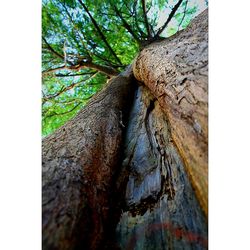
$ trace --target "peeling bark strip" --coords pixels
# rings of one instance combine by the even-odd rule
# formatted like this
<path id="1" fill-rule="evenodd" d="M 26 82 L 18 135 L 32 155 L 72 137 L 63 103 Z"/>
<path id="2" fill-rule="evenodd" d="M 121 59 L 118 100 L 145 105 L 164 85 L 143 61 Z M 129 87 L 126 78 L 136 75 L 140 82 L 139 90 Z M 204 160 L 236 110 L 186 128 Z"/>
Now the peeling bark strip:
<path id="1" fill-rule="evenodd" d="M 195 18 L 189 27 L 170 38 L 160 42 L 152 44 L 145 48 L 138 56 L 133 66 L 133 71 L 136 79 L 144 83 L 150 90 L 152 94 L 156 97 L 167 116 L 170 123 L 171 131 L 174 140 L 186 165 L 186 168 L 201 205 L 207 215 L 208 203 L 207 185 L 208 175 L 208 158 L 207 153 L 208 127 L 207 125 L 208 117 L 208 23 L 207 10 Z"/>
<path id="2" fill-rule="evenodd" d="M 63 250 L 66 249 L 96 249 L 101 248 L 105 235 L 108 231 L 108 227 L 111 220 L 114 192 L 117 191 L 113 188 L 114 182 L 114 178 L 117 172 L 118 165 L 122 140 L 122 133 L 124 120 L 129 104 L 132 89 L 131 71 L 129 75 L 119 76 L 110 81 L 104 89 L 90 101 L 88 105 L 73 119 L 50 136 L 46 137 L 43 141 L 42 155 L 43 185 L 42 193 L 43 231 L 43 249 Z"/>
<path id="3" fill-rule="evenodd" d="M 207 249 L 207 224 L 206 217 L 199 204 L 188 178 L 182 161 L 170 134 L 169 124 L 157 100 L 151 95 L 149 90 L 144 86 L 140 86 L 137 91 L 128 121 L 124 144 L 123 169 L 127 169 L 129 174 L 126 189 L 125 202 L 120 219 L 116 229 L 117 237 L 117 242 L 121 250 L 147 250 L 152 249 L 157 250 L 174 249 L 192 249 L 203 250 Z"/>

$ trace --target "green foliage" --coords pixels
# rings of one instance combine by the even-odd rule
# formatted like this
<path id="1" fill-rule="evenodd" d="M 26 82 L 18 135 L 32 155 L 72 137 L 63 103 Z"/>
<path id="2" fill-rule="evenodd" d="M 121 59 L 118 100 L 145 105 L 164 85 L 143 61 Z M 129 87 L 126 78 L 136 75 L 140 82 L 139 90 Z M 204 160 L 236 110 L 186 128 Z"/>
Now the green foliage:
<path id="1" fill-rule="evenodd" d="M 43 0 L 42 9 L 42 98 L 42 134 L 45 136 L 53 132 L 76 114 L 88 101 L 94 94 L 100 90 L 110 76 L 110 73 L 105 69 L 112 69 L 112 72 L 121 72 L 126 66 L 130 64 L 142 46 L 144 44 L 154 40 L 158 31 L 167 19 L 171 11 L 178 1 L 152 0 L 76 0 Z M 198 5 L 190 5 L 188 1 L 184 0 L 175 13 L 169 24 L 161 34 L 164 37 L 172 35 L 181 29 L 186 27 L 190 21 L 198 11 Z M 163 22 L 160 18 L 162 13 L 166 13 Z M 105 68 L 98 67 L 103 65 Z"/>

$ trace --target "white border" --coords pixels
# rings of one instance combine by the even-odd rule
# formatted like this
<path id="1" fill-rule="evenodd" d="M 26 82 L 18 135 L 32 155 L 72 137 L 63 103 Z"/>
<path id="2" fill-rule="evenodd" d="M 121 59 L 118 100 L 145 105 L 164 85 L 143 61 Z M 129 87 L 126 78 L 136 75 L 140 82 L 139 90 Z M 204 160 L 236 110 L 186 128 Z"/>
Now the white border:
<path id="1" fill-rule="evenodd" d="M 249 120 L 250 112 L 249 96 L 250 92 L 250 66 L 249 1 L 214 1 L 210 0 L 209 5 L 209 79 L 209 133 L 209 147 L 209 245 L 211 250 L 232 249 L 248 249 L 250 203 L 249 200 L 250 166 L 248 158 L 250 154 L 249 137 L 250 124 Z M 40 52 L 41 20 L 40 16 L 41 2 L 32 0 L 22 1 L 2 1 L 1 8 L 0 22 L 1 26 L 0 52 L 1 72 L 0 98 L 1 118 L 0 127 L 1 157 L 0 190 L 1 203 L 0 220 L 1 236 L 0 249 L 9 250 L 17 249 L 34 250 L 41 249 L 41 168 L 40 117 Z"/>
<path id="2" fill-rule="evenodd" d="M 0 249 L 9 250 L 18 249 L 33 250 L 37 250 L 41 249 L 41 167 L 40 106 L 40 64 L 41 66 L 40 57 L 41 52 L 40 48 L 41 26 L 41 2 L 32 0 L 22 1 L 1 1 L 0 26 L 1 24 L 0 32 L 1 36 L 0 41 L 0 61 L 1 65 L 0 82 L 0 115 L 1 119 L 0 124 L 1 159 L 0 186 L 1 207 L 0 216 L 0 226 L 1 232 Z"/>
<path id="3" fill-rule="evenodd" d="M 209 246 L 211 250 L 232 249 L 249 249 L 249 224 L 250 204 L 249 200 L 250 167 L 249 160 L 250 152 L 249 139 L 250 124 L 249 120 L 250 112 L 249 96 L 250 90 L 250 79 L 249 75 L 250 71 L 250 54 L 249 1 L 227 1 L 209 1 L 209 84 L 209 157 Z"/>

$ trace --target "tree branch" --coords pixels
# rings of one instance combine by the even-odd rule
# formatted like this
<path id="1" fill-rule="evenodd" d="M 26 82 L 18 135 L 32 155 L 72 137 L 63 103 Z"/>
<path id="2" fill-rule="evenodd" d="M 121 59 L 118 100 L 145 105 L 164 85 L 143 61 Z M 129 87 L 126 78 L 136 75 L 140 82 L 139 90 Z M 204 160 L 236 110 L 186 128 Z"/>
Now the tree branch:
<path id="1" fill-rule="evenodd" d="M 83 67 L 88 67 L 99 71 L 100 72 L 105 74 L 109 76 L 115 76 L 119 74 L 119 72 L 113 68 L 108 66 L 103 65 L 99 65 L 92 62 L 87 62 L 89 63 L 84 63 L 80 66 Z"/>
<path id="2" fill-rule="evenodd" d="M 111 61 L 101 55 L 96 52 L 91 52 L 93 58 L 95 56 L 103 61 L 109 65 L 110 67 L 115 68 L 127 66 L 125 65 L 113 64 L 115 63 Z M 90 43 L 91 48 L 94 50 L 94 48 Z"/>
<path id="3" fill-rule="evenodd" d="M 45 75 L 59 70 L 66 69 L 68 68 L 64 65 L 59 67 L 53 68 L 52 68 L 42 71 L 42 75 Z"/>
<path id="4" fill-rule="evenodd" d="M 43 40 L 47 46 L 50 51 L 55 55 L 60 58 L 64 60 L 64 56 L 59 53 L 53 49 L 51 45 L 48 43 L 44 37 L 42 37 Z"/>
<path id="5" fill-rule="evenodd" d="M 96 70 L 109 76 L 114 76 L 118 75 L 119 72 L 113 68 L 108 66 L 100 65 L 94 63 L 90 61 L 82 61 L 77 64 L 78 65 L 67 66 L 63 65 L 63 66 L 46 70 L 42 72 L 42 75 L 45 75 L 56 71 L 65 69 L 72 70 L 79 70 L 83 68 L 90 68 Z"/>
<path id="6" fill-rule="evenodd" d="M 153 38 L 152 37 L 150 30 L 150 27 L 148 21 L 146 10 L 146 7 L 145 0 L 141 0 L 143 12 L 144 20 L 147 32 L 149 38 Z"/>
<path id="7" fill-rule="evenodd" d="M 55 112 L 49 115 L 44 117 L 44 120 L 51 117 L 58 115 L 61 116 L 59 115 L 64 115 L 69 113 L 76 109 L 81 103 L 80 101 L 77 105 L 76 105 L 71 109 L 67 111 L 61 113 L 57 113 Z"/>
<path id="8" fill-rule="evenodd" d="M 145 34 L 143 30 L 140 28 L 138 19 L 137 18 L 136 5 L 137 7 L 137 1 L 135 1 L 133 5 L 133 13 L 132 11 L 136 27 L 142 38 L 147 38 L 147 34 Z"/>
<path id="9" fill-rule="evenodd" d="M 69 77 L 76 76 L 80 76 L 92 74 L 98 73 L 95 71 L 93 72 L 85 72 L 77 74 L 69 74 L 71 73 L 67 74 L 57 74 L 54 76 L 59 77 Z"/>
<path id="10" fill-rule="evenodd" d="M 118 74 L 119 72 L 115 69 L 112 67 L 101 65 L 96 64 L 92 62 L 92 59 L 87 50 L 87 54 L 89 57 L 89 59 L 85 61 L 78 62 L 78 64 L 77 65 L 73 65 L 73 64 L 69 66 L 65 65 L 60 67 L 49 69 L 42 72 L 42 76 L 43 75 L 54 72 L 58 70 L 66 69 L 75 70 L 79 70 L 79 69 L 88 67 L 96 70 L 109 76 L 114 76 Z M 43 36 L 43 39 L 46 44 L 51 52 L 61 59 L 65 60 L 64 56 L 55 51 L 49 44 Z M 75 26 L 74 22 L 72 18 L 65 5 L 63 3 L 62 5 L 72 24 Z M 90 17 L 92 18 L 91 14 L 88 12 L 90 15 Z M 93 21 L 95 22 L 95 20 L 93 19 L 94 20 L 90 19 Z M 103 33 L 100 30 L 101 34 Z M 109 46 L 108 42 L 106 45 L 108 44 L 108 46 Z M 120 64 L 122 65 L 121 61 Z"/>
<path id="11" fill-rule="evenodd" d="M 57 97 L 63 93 L 64 93 L 69 90 L 75 87 L 81 83 L 85 81 L 89 80 L 95 76 L 98 72 L 94 74 L 93 75 L 86 79 L 81 80 L 66 87 L 62 87 L 62 89 L 58 92 L 54 94 L 43 97 L 42 103 L 44 104 L 47 101 L 51 99 L 55 99 L 53 98 Z"/>
<path id="12" fill-rule="evenodd" d="M 155 36 L 158 37 L 167 26 L 176 12 L 179 7 L 183 1 L 184 0 L 179 0 L 172 10 L 170 14 L 169 15 L 167 20 L 164 24 L 158 31 Z"/>
<path id="13" fill-rule="evenodd" d="M 97 31 L 104 42 L 114 57 L 119 63 L 119 64 L 123 64 L 122 63 L 119 58 L 118 58 L 116 54 L 109 44 L 105 36 L 98 25 L 96 21 L 93 17 L 84 3 L 80 0 L 78 0 L 83 7 L 85 11 L 86 11 L 92 22 Z"/>
<path id="14" fill-rule="evenodd" d="M 123 17 L 121 13 L 117 8 L 116 5 L 112 5 L 113 8 L 116 14 L 121 20 L 125 29 L 126 29 L 139 44 L 140 40 L 136 34 L 134 32 L 130 26 L 127 22 Z"/>
<path id="15" fill-rule="evenodd" d="M 62 2 L 61 4 L 63 7 L 67 15 L 73 26 L 73 28 L 77 33 L 79 36 L 81 42 L 85 50 L 84 52 L 86 53 L 89 58 L 91 58 L 90 54 L 83 40 L 82 39 L 81 34 L 85 39 L 85 37 L 81 30 L 79 30 L 73 19 L 68 10 L 65 4 L 65 0 L 63 4 Z"/>

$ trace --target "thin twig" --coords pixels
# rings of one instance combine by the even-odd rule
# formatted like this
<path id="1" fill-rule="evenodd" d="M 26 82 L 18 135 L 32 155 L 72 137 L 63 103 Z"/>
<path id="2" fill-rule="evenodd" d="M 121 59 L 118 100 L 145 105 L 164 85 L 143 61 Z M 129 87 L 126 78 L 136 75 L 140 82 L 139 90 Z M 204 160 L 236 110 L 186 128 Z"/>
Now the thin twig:
<path id="1" fill-rule="evenodd" d="M 92 74 L 94 74 L 98 71 L 93 71 L 95 72 L 85 72 L 77 74 L 69 74 L 71 73 L 65 74 L 55 74 L 56 77 L 65 77 L 80 76 Z"/>
<path id="2" fill-rule="evenodd" d="M 125 29 L 129 32 L 136 41 L 139 42 L 140 40 L 134 32 L 130 26 L 127 22 L 123 17 L 121 13 L 117 8 L 115 5 L 112 5 L 113 8 L 116 14 L 121 20 Z"/>
<path id="3" fill-rule="evenodd" d="M 85 53 L 86 51 L 88 57 L 91 58 L 91 57 L 87 48 L 84 42 L 81 37 L 81 34 L 84 38 L 84 35 L 81 30 L 78 29 L 74 21 L 67 8 L 65 4 L 65 0 L 63 5 L 63 3 L 60 4 L 63 6 L 63 7 L 68 17 L 68 18 L 72 24 L 73 26 L 74 31 L 77 32 L 78 36 L 79 34 L 80 40 L 85 50 Z"/>
<path id="4" fill-rule="evenodd" d="M 95 19 L 93 17 L 89 11 L 86 5 L 80 0 L 78 0 L 83 7 L 85 11 L 86 11 L 94 26 L 102 39 L 112 54 L 119 63 L 119 64 L 123 64 L 122 63 L 108 42 L 105 36 L 101 30 Z"/>
<path id="5" fill-rule="evenodd" d="M 44 121 L 45 120 L 48 118 L 59 115 L 60 117 L 60 115 L 64 115 L 69 113 L 76 109 L 82 102 L 80 102 L 71 109 L 67 111 L 61 113 L 57 113 L 55 112 L 50 115 L 44 117 Z"/>
<path id="6" fill-rule="evenodd" d="M 49 69 L 46 70 L 42 72 L 43 77 L 45 75 L 56 71 L 65 69 L 66 70 L 77 70 L 77 71 L 83 68 L 90 68 L 96 70 L 109 76 L 116 76 L 119 72 L 115 69 L 111 67 L 103 65 L 99 65 L 90 61 L 80 61 L 82 62 L 78 62 L 78 64 L 70 66 L 66 66 L 64 65 L 60 67 Z"/>
<path id="7" fill-rule="evenodd" d="M 147 34 L 145 34 L 143 30 L 139 27 L 139 22 L 137 18 L 137 16 L 138 16 L 136 11 L 137 1 L 135 1 L 133 7 L 133 15 L 136 27 L 142 38 L 147 38 Z"/>
<path id="8" fill-rule="evenodd" d="M 66 69 L 68 68 L 64 65 L 62 66 L 61 66 L 54 68 L 47 69 L 43 71 L 42 70 L 42 74 L 43 76 L 50 73 L 60 70 Z"/>
<path id="9" fill-rule="evenodd" d="M 47 96 L 43 97 L 43 101 L 42 99 L 43 104 L 48 101 L 48 100 L 53 99 L 56 97 L 57 97 L 63 93 L 64 93 L 69 90 L 75 87 L 81 83 L 89 80 L 96 76 L 96 75 L 98 72 L 96 73 L 87 79 L 84 79 L 72 84 L 66 87 L 62 87 L 62 89 L 58 92 L 54 94 Z"/>
<path id="10" fill-rule="evenodd" d="M 42 38 L 43 40 L 47 46 L 50 51 L 55 55 L 60 58 L 64 60 L 64 56 L 59 53 L 52 48 L 52 47 L 43 36 Z"/>

